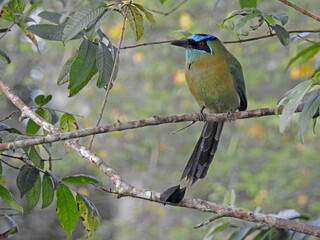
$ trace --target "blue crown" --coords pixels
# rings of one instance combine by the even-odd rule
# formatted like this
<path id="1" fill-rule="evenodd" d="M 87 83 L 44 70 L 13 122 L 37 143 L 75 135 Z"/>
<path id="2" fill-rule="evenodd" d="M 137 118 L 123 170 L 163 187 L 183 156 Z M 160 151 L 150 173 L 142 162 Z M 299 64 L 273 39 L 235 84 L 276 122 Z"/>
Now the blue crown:
<path id="1" fill-rule="evenodd" d="M 209 34 L 194 34 L 190 36 L 186 39 L 191 39 L 197 42 L 204 40 L 211 40 L 218 39 L 214 36 Z"/>

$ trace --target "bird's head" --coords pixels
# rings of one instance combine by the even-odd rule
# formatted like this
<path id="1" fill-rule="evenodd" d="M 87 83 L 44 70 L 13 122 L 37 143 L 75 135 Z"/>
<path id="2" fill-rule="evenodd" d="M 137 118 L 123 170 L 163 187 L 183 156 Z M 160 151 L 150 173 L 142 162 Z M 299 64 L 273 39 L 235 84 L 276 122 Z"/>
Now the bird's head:
<path id="1" fill-rule="evenodd" d="M 207 34 L 192 34 L 194 35 L 190 35 L 187 39 L 183 40 L 177 40 L 170 43 L 173 45 L 178 46 L 186 48 L 187 52 L 191 50 L 192 52 L 207 53 L 213 55 L 215 51 L 214 50 L 214 43 L 217 42 L 221 42 L 215 36 Z"/>

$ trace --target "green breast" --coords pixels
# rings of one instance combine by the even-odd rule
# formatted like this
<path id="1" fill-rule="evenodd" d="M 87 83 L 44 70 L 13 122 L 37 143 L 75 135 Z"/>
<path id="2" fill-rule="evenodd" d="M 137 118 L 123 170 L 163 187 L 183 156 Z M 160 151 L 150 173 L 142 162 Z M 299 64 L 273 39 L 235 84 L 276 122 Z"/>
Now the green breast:
<path id="1" fill-rule="evenodd" d="M 212 112 L 218 113 L 222 112 L 235 111 L 239 108 L 240 102 L 238 94 L 234 85 L 234 81 L 230 72 L 228 65 L 226 61 L 219 61 L 215 55 L 204 54 L 203 53 L 204 57 L 198 57 L 197 60 L 187 64 L 186 73 L 186 79 L 190 90 L 192 94 L 195 98 L 201 107 L 206 107 Z"/>

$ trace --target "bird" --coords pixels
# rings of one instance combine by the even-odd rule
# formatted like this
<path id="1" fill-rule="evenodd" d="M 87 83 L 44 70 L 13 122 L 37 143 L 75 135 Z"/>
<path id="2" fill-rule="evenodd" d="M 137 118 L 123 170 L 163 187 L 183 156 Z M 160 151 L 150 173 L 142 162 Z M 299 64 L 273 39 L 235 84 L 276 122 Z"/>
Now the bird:
<path id="1" fill-rule="evenodd" d="M 225 47 L 221 41 L 215 36 L 208 34 L 193 34 L 185 39 L 172 41 L 171 44 L 176 46 L 185 48 L 186 62 L 185 76 L 190 92 L 201 107 L 200 116 L 204 116 L 205 120 L 204 108 L 208 113 L 232 113 L 238 110 L 243 111 L 247 109 L 247 101 L 246 88 L 241 64 Z M 180 184 L 169 188 L 161 194 L 160 200 L 164 202 L 178 203 L 183 199 L 187 187 L 194 184 L 199 179 L 204 178 L 217 150 L 221 133 L 224 125 L 224 120 L 214 121 L 205 121 L 202 131 L 199 139 L 189 159 L 181 177 Z M 182 181 L 187 181 L 187 186 L 182 188 Z"/>

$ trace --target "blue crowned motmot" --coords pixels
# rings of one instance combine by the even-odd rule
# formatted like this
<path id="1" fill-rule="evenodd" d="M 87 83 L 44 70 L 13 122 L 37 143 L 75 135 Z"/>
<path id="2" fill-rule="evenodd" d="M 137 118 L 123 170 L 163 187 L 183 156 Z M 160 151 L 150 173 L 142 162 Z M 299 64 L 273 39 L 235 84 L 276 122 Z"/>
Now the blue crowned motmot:
<path id="1" fill-rule="evenodd" d="M 193 34 L 185 40 L 180 40 L 174 41 L 170 44 L 181 47 L 186 48 L 186 71 L 185 69 L 186 80 L 190 91 L 202 109 L 206 108 L 211 113 L 234 112 L 238 110 L 246 110 L 247 106 L 246 89 L 241 65 L 237 59 L 226 49 L 219 39 L 214 36 L 207 34 Z M 213 122 L 206 121 L 199 139 L 187 164 L 182 175 L 181 180 L 185 180 L 191 185 L 196 182 L 199 178 L 204 178 L 216 152 L 222 130 L 224 124 L 224 120 Z M 183 198 L 185 193 L 186 187 L 181 188 L 180 184 L 170 188 L 161 194 L 160 200 L 175 203 L 180 202 Z"/>

